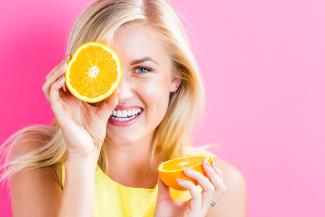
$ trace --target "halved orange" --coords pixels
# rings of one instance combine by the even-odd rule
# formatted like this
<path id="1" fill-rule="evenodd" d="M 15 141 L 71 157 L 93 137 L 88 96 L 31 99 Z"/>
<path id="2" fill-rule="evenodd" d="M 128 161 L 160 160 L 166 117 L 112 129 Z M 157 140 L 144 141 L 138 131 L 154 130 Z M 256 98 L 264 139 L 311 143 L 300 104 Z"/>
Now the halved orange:
<path id="1" fill-rule="evenodd" d="M 110 96 L 117 88 L 121 80 L 122 76 L 121 62 L 116 52 L 110 47 L 104 43 L 100 42 L 86 42 L 78 47 L 67 64 L 67 69 L 65 75 L 65 79 L 66 85 L 72 95 L 81 100 L 86 102 L 93 103 L 99 102 Z"/>
<path id="2" fill-rule="evenodd" d="M 189 156 L 178 158 L 172 159 L 161 163 L 158 168 L 159 175 L 162 181 L 168 186 L 174 189 L 179 190 L 187 190 L 177 184 L 176 178 L 179 178 L 187 180 L 192 182 L 196 185 L 198 185 L 197 181 L 185 175 L 183 171 L 185 167 L 188 167 L 199 172 L 204 175 L 207 176 L 207 175 L 204 171 L 203 166 L 202 164 L 204 159 L 208 159 L 207 160 L 210 165 L 212 162 L 212 156 L 208 155 L 198 155 L 194 156 Z"/>

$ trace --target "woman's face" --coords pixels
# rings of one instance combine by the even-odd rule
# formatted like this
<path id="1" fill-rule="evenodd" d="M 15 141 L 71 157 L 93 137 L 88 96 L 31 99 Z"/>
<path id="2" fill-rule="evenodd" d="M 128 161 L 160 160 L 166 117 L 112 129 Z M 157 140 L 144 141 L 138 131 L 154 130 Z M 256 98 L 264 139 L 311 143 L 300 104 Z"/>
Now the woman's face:
<path id="1" fill-rule="evenodd" d="M 109 120 L 107 131 L 108 138 L 115 143 L 130 143 L 138 141 L 145 138 L 150 138 L 155 129 L 163 119 L 167 110 L 170 92 L 176 91 L 180 79 L 174 79 L 172 73 L 172 61 L 165 48 L 159 39 L 154 33 L 154 29 L 143 24 L 137 23 L 129 23 L 119 28 L 116 32 L 111 42 L 103 40 L 113 48 L 119 56 L 122 64 L 122 80 L 119 87 L 118 97 L 119 101 Z"/>

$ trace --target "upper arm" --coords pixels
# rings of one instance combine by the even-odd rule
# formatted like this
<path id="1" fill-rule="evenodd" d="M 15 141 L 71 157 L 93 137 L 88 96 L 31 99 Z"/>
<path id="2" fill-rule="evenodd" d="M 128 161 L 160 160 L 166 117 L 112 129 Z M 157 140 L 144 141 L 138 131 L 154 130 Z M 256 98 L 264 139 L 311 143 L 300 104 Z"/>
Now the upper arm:
<path id="1" fill-rule="evenodd" d="M 223 180 L 226 187 L 226 190 L 220 199 L 216 203 L 214 207 L 209 210 L 207 217 L 247 217 L 247 201 L 246 182 L 244 177 L 239 170 L 229 163 L 217 157 L 216 161 L 223 173 Z"/>
<path id="2" fill-rule="evenodd" d="M 59 175 L 58 170 L 59 170 L 58 165 L 52 165 L 54 166 L 43 167 L 31 170 L 27 168 L 20 171 L 16 173 L 11 177 L 10 184 L 10 195 L 11 199 L 12 209 L 13 216 L 18 217 L 53 217 L 57 216 L 60 205 L 62 194 L 62 190 L 55 177 L 55 175 Z M 24 154 L 36 148 L 39 145 L 31 144 L 24 144 L 23 146 L 15 148 L 13 155 L 19 155 Z"/>

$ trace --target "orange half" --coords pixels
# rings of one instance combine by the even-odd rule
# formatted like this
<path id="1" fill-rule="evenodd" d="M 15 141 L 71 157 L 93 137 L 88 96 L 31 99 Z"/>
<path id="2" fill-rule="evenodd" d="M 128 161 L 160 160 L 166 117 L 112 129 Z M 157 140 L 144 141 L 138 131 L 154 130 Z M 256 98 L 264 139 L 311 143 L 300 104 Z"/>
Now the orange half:
<path id="1" fill-rule="evenodd" d="M 189 156 L 178 158 L 172 159 L 161 163 L 158 168 L 159 175 L 162 181 L 168 186 L 174 189 L 179 190 L 187 190 L 177 184 L 176 178 L 179 178 L 187 180 L 192 182 L 196 185 L 198 185 L 197 181 L 189 177 L 184 174 L 184 168 L 188 167 L 199 172 L 204 175 L 207 176 L 207 175 L 204 171 L 203 166 L 202 164 L 204 159 L 207 159 L 209 164 L 211 165 L 212 161 L 212 157 L 207 155 L 198 155 L 194 156 Z"/>
<path id="2" fill-rule="evenodd" d="M 99 102 L 110 96 L 118 87 L 122 77 L 121 62 L 116 52 L 112 48 L 105 44 L 100 42 L 86 42 L 78 47 L 67 64 L 67 69 L 65 75 L 65 83 L 70 92 L 77 98 L 85 102 L 94 103 Z"/>

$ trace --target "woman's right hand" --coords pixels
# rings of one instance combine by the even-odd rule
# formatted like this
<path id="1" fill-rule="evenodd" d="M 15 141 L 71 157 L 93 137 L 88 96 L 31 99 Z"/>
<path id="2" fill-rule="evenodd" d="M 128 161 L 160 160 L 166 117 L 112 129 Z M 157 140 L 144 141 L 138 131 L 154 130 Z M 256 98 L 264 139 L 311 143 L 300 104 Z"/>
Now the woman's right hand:
<path id="1" fill-rule="evenodd" d="M 104 141 L 106 134 L 106 129 L 108 120 L 112 112 L 118 103 L 117 91 L 107 99 L 99 103 L 99 105 L 93 106 L 81 101 L 72 95 L 65 86 L 65 81 L 64 74 L 67 66 L 66 61 L 69 59 L 65 58 L 60 64 L 53 68 L 51 72 L 46 76 L 46 80 L 42 87 L 42 89 L 54 113 L 55 117 L 62 132 L 67 146 L 68 158 L 86 158 L 95 156 L 96 164 L 98 159 L 101 147 Z"/>

